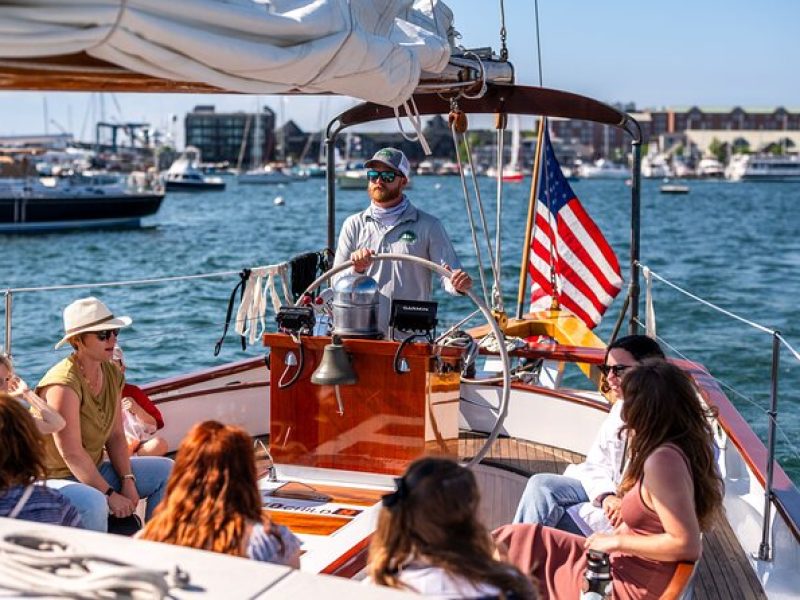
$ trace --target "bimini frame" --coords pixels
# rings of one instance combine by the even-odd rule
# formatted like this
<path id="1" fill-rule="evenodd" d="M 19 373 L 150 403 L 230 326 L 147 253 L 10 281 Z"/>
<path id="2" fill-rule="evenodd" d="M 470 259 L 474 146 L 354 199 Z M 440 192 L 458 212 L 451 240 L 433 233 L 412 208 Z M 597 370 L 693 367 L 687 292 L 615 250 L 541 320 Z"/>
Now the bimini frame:
<path id="1" fill-rule="evenodd" d="M 585 120 L 620 129 L 631 137 L 633 159 L 631 195 L 630 264 L 628 292 L 612 337 L 616 336 L 625 314 L 629 310 L 629 333 L 638 333 L 639 278 L 638 271 L 640 248 L 641 143 L 642 135 L 638 122 L 629 115 L 610 106 L 590 98 L 568 92 L 538 87 L 510 85 L 487 84 L 486 92 L 478 98 L 462 96 L 456 98 L 459 109 L 468 114 L 512 114 Z M 327 247 L 332 250 L 336 247 L 335 200 L 335 155 L 334 148 L 337 137 L 343 130 L 353 126 L 375 121 L 395 118 L 395 109 L 371 103 L 362 103 L 340 114 L 329 123 L 326 132 L 327 162 Z M 417 94 L 412 99 L 420 116 L 445 115 L 451 111 L 451 97 L 431 94 Z M 405 107 L 399 109 L 400 116 L 408 116 Z"/>

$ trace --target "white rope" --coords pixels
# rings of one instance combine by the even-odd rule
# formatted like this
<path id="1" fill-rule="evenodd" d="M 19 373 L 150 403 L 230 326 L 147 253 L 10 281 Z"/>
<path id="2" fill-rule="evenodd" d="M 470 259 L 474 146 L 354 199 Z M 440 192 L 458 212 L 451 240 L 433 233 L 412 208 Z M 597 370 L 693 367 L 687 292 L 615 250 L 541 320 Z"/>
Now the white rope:
<path id="1" fill-rule="evenodd" d="M 761 406 L 753 399 L 735 388 L 730 384 L 723 380 L 711 375 L 712 379 L 721 386 L 736 396 L 743 401 L 749 404 L 760 412 L 768 417 L 770 421 L 774 421 L 777 430 L 780 434 L 791 451 L 796 457 L 800 458 L 800 452 L 791 441 L 787 433 L 777 420 L 770 414 L 769 410 Z M 697 362 L 679 350 L 668 342 L 663 337 L 655 336 L 659 343 L 667 347 L 675 354 L 688 361 Z M 636 322 L 643 327 L 645 326 L 640 320 L 636 318 Z"/>
<path id="2" fill-rule="evenodd" d="M 703 299 L 673 283 L 649 269 L 650 274 L 655 278 L 677 291 L 713 309 L 763 332 L 774 335 L 776 331 L 750 320 L 735 314 L 712 303 Z M 637 261 L 637 266 L 641 269 L 648 268 Z"/>
<path id="3" fill-rule="evenodd" d="M 137 567 L 103 556 L 82 553 L 63 541 L 45 537 L 38 533 L 6 534 L 0 541 L 0 574 L 3 580 L 3 587 L 29 594 L 65 597 L 105 598 L 122 593 L 136 597 L 165 598 L 174 585 L 166 580 L 166 572 Z"/>
<path id="4" fill-rule="evenodd" d="M 201 274 L 142 279 L 95 283 L 84 283 L 49 286 L 18 288 L 9 288 L 4 291 L 7 293 L 34 292 L 87 288 L 118 287 L 138 285 L 144 285 L 167 282 L 222 277 L 239 274 L 240 270 Z"/>
<path id="5" fill-rule="evenodd" d="M 656 339 L 656 322 L 655 311 L 653 302 L 652 281 L 652 273 L 650 269 L 646 267 L 642 267 L 642 270 L 645 281 L 646 296 L 645 300 L 646 312 L 646 335 L 652 339 Z"/>
<path id="6" fill-rule="evenodd" d="M 779 333 L 776 333 L 776 336 L 780 341 L 792 354 L 799 363 L 800 361 L 800 353 L 790 345 L 786 339 Z"/>
<path id="7" fill-rule="evenodd" d="M 731 392 L 742 400 L 750 404 L 766 415 L 768 410 L 761 406 L 753 399 L 726 382 L 709 373 L 709 374 L 714 381 Z M 667 347 L 673 353 L 683 359 L 692 362 L 698 363 L 700 362 L 682 352 L 676 347 L 668 342 L 665 338 L 656 335 L 655 339 L 661 344 Z M 636 322 L 643 327 L 646 325 L 636 318 Z"/>
<path id="8" fill-rule="evenodd" d="M 414 130 L 416 135 L 410 135 L 405 132 L 399 112 L 399 106 L 393 108 L 400 132 L 403 138 L 412 142 L 419 142 L 426 156 L 430 156 L 432 151 L 423 131 L 422 119 L 420 115 L 413 96 L 411 96 L 401 105 L 405 108 L 406 115 Z"/>
<path id="9" fill-rule="evenodd" d="M 673 283 L 656 273 L 638 261 L 636 266 L 641 269 L 646 278 L 649 276 L 654 277 L 666 285 L 706 306 L 754 328 L 758 330 L 776 337 L 789 351 L 798 362 L 800 362 L 800 354 L 783 336 L 780 332 L 740 316 L 703 299 Z"/>

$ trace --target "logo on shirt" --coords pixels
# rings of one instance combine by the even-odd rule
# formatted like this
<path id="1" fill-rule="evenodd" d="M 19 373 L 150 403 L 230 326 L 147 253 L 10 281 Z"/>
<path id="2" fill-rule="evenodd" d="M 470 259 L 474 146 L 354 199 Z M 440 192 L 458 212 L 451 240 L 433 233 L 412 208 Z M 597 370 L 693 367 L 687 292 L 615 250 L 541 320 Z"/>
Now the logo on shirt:
<path id="1" fill-rule="evenodd" d="M 417 238 L 416 234 L 411 230 L 407 230 L 400 235 L 400 240 L 404 242 L 411 243 L 416 242 Z"/>

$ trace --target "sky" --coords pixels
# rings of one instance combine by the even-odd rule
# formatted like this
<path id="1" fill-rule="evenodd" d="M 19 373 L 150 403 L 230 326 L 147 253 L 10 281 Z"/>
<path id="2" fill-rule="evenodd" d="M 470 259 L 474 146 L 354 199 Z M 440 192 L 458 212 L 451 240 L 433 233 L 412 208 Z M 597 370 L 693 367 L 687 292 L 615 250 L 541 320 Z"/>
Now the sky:
<path id="1" fill-rule="evenodd" d="M 713 107 L 774 107 L 779 105 L 800 109 L 800 84 L 797 61 L 800 56 L 800 0 L 678 0 L 655 2 L 644 0 L 539 0 L 543 86 L 573 91 L 608 102 L 634 102 L 638 108 L 696 105 Z M 0 135 L 69 132 L 84 140 L 93 138 L 93 124 L 102 114 L 98 97 L 80 93 L 0 92 Z M 138 94 L 113 94 L 105 97 L 104 115 L 109 119 L 147 122 L 167 132 L 173 127 L 181 139 L 182 117 L 197 104 L 214 104 L 218 110 L 255 110 L 257 98 L 238 95 Z M 509 56 L 516 69 L 518 83 L 539 85 L 534 0 L 504 0 Z M 500 0 L 444 0 L 455 14 L 455 25 L 466 47 L 488 46 L 500 50 Z M 260 101 L 274 109 L 279 122 L 293 118 L 304 130 L 320 130 L 331 118 L 355 102 L 346 98 L 261 96 Z"/>

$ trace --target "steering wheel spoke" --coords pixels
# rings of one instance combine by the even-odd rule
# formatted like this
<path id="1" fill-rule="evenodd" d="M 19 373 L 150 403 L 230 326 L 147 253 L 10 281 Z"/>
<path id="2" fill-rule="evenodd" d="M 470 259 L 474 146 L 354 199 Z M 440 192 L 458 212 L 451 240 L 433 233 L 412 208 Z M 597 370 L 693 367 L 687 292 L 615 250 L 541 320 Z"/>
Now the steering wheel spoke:
<path id="1" fill-rule="evenodd" d="M 482 448 L 469 461 L 466 466 L 470 468 L 481 461 L 488 452 L 502 429 L 508 410 L 510 391 L 510 361 L 505 342 L 505 338 L 491 311 L 485 304 L 482 299 L 470 289 L 463 293 L 470 298 L 477 308 L 476 312 L 469 316 L 468 320 L 480 312 L 492 332 L 499 342 L 499 353 L 502 363 L 502 388 L 496 421 Z M 417 256 L 387 253 L 373 255 L 372 259 L 378 261 L 391 261 L 410 262 L 418 264 L 441 276 L 447 277 L 451 276 L 451 271 L 431 261 Z M 317 289 L 323 282 L 352 267 L 354 261 L 346 261 L 323 274 L 310 284 L 301 297 Z M 462 323 L 457 323 L 456 328 Z"/>

